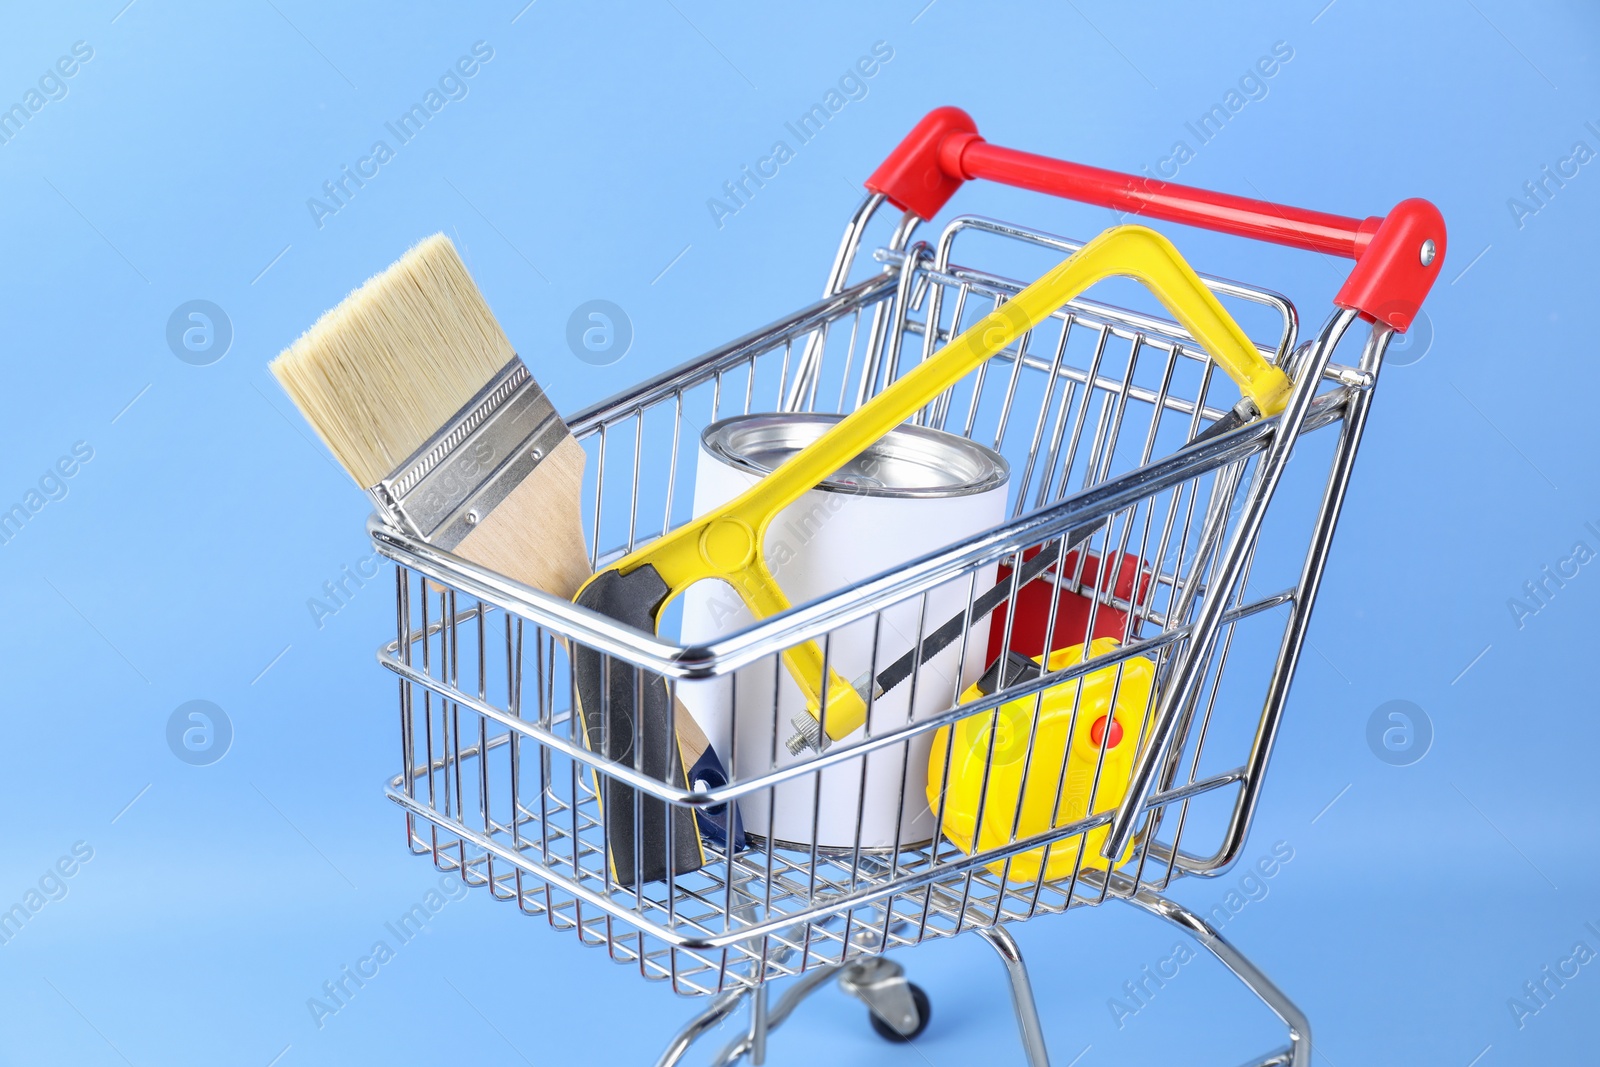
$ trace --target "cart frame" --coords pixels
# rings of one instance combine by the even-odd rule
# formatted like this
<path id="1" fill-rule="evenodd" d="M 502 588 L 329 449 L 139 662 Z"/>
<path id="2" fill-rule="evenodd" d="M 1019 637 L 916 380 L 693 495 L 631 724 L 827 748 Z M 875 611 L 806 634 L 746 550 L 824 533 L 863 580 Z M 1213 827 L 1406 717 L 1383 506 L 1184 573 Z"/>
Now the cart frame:
<path id="1" fill-rule="evenodd" d="M 956 239 L 990 238 L 1052 253 L 1072 253 L 1079 243 L 1023 227 L 963 215 L 947 225 L 935 247 L 910 240 L 966 179 L 983 177 L 1139 214 L 1354 258 L 1357 265 L 1314 339 L 1299 345 L 1297 311 L 1282 295 L 1202 275 L 1215 295 L 1268 310 L 1279 325 L 1259 350 L 1294 382 L 1286 410 L 1273 416 L 1215 400 L 1228 386 L 1184 329 L 1168 319 L 1079 297 L 1056 312 L 1054 358 L 1021 339 L 917 417 L 928 425 L 1028 444 L 1010 520 L 842 591 L 696 646 L 642 631 L 517 583 L 372 519 L 368 529 L 379 551 L 397 564 L 397 635 L 378 659 L 399 677 L 402 768 L 386 792 L 406 813 L 408 846 L 446 869 L 684 992 L 715 997 L 662 1055 L 665 1067 L 748 999 L 751 1024 L 714 1062 L 764 1061 L 766 1038 L 800 1000 L 831 977 L 901 1035 L 926 1025 L 902 969 L 885 951 L 975 929 L 1003 958 L 1029 1063 L 1048 1060 L 1022 954 L 1003 924 L 1117 898 L 1184 929 L 1254 991 L 1286 1024 L 1290 1041 L 1261 1064 L 1310 1064 L 1310 1028 L 1294 1004 L 1202 917 L 1162 895 L 1173 877 L 1219 875 L 1237 859 L 1248 834 L 1390 337 L 1410 324 L 1444 260 L 1444 223 L 1426 201 L 1405 201 L 1384 219 L 1349 220 L 1082 167 L 987 145 L 963 113 L 944 107 L 926 117 L 867 183 L 869 192 L 847 225 L 822 300 L 578 413 L 570 427 L 592 452 L 591 563 L 601 567 L 684 520 L 679 461 L 694 454 L 692 396 L 710 393 L 713 419 L 728 405 L 758 411 L 757 388 L 785 410 L 854 409 L 959 330 L 968 301 L 1001 305 L 1022 283 L 953 260 Z M 1013 590 L 1024 551 L 1056 550 L 1048 582 L 1089 599 L 1091 615 L 1121 618 L 1121 648 L 975 701 L 923 716 L 780 766 L 734 767 L 724 783 L 665 782 L 586 748 L 571 710 L 570 648 L 583 645 L 679 691 L 775 666 L 781 650 L 876 618 L 874 657 L 885 613 L 957 582 L 981 590 L 980 576 L 1010 560 Z M 626 783 L 638 797 L 704 816 L 800 781 L 820 792 L 824 772 L 899 751 L 907 790 L 913 745 L 941 726 L 1113 666 L 1138 654 L 1159 663 L 1159 689 L 1123 801 L 1045 832 L 967 854 L 938 837 L 877 848 L 839 850 L 754 839 L 744 851 L 706 846 L 706 866 L 653 886 L 616 884 L 596 803 L 599 777 Z M 1248 589 L 1260 532 L 1297 441 L 1321 429 L 1335 436 L 1294 582 L 1264 595 Z M 1258 712 L 1243 717 L 1250 748 L 1243 762 L 1202 771 L 1207 735 L 1237 701 L 1218 697 L 1236 635 L 1264 618 L 1279 620 Z M 1132 862 L 1095 861 L 1081 846 L 1071 877 L 1020 887 L 1008 880 L 1012 857 L 1104 829 L 1104 856 L 1134 852 Z M 868 225 L 886 203 L 905 211 L 876 258 L 882 270 L 851 282 Z M 1228 793 L 1214 847 L 1196 852 L 1180 847 L 1203 802 Z M 1131 558 L 1151 591 L 1119 594 L 1114 576 L 1083 574 L 1093 552 L 1103 573 Z M 1361 320 L 1372 324 L 1354 366 L 1333 361 L 1339 342 Z M 1118 444 L 1131 411 L 1151 415 L 1142 446 Z M 1012 412 L 1031 395 L 1023 380 L 1044 388 L 1032 429 Z M 652 487 L 665 488 L 659 530 L 640 510 Z M 795 984 L 769 1008 L 766 983 L 792 974 Z M 652 411 L 669 419 L 671 442 L 650 435 Z M 1119 338 L 1129 349 L 1120 374 L 1107 350 Z M 1085 361 L 1071 357 L 1084 334 L 1096 339 Z"/>

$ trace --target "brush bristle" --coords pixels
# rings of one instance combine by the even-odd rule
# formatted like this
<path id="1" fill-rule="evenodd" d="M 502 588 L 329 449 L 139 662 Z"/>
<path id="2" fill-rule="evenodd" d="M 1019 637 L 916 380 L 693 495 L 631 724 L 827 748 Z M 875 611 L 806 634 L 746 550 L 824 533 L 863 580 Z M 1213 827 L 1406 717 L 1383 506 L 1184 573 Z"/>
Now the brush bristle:
<path id="1" fill-rule="evenodd" d="M 389 475 L 427 441 L 516 355 L 448 237 L 437 233 L 419 242 L 392 266 L 367 281 L 326 314 L 270 364 L 272 372 L 345 469 L 365 489 Z"/>

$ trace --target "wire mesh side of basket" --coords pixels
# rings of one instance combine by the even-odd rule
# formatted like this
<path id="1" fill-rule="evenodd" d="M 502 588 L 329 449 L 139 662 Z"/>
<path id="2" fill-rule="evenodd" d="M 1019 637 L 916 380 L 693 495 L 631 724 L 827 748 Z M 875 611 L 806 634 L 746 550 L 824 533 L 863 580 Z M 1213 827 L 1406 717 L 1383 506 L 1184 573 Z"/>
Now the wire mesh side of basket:
<path id="1" fill-rule="evenodd" d="M 378 544 L 397 563 L 397 638 L 379 657 L 399 675 L 403 767 L 388 793 L 405 810 L 409 845 L 439 866 L 685 993 L 709 994 L 938 937 L 1104 901 L 1108 882 L 1082 842 L 1110 818 L 1108 809 L 968 854 L 938 832 L 907 835 L 899 822 L 887 846 L 848 842 L 842 847 L 757 838 L 739 853 L 708 843 L 702 869 L 644 886 L 618 885 L 610 868 L 595 775 L 628 780 L 641 796 L 700 811 L 807 788 L 820 799 L 823 780 L 873 774 L 861 751 L 898 758 L 901 792 L 922 794 L 926 752 L 939 726 L 1142 655 L 1161 668 L 1179 648 L 1272 427 L 1259 423 L 1187 452 L 1183 445 L 1229 408 L 1231 386 L 1174 322 L 1085 300 L 1071 304 L 925 410 L 919 421 L 993 446 L 1012 461 L 1011 521 L 996 532 L 805 609 L 789 628 L 731 636 L 705 674 L 775 686 L 781 649 L 813 635 L 824 643 L 864 624 L 889 653 L 882 620 L 897 611 L 931 621 L 930 597 L 954 586 L 969 596 L 1032 548 L 1059 553 L 1047 581 L 1087 602 L 1086 639 L 1115 619 L 1121 646 L 1070 669 L 955 709 L 964 677 L 939 702 L 945 713 L 900 723 L 797 765 L 732 766 L 728 785 L 700 790 L 646 780 L 587 751 L 573 717 L 569 648 L 581 641 L 680 686 L 689 670 L 673 660 L 671 637 L 628 645 L 577 624 L 569 613 L 388 532 Z M 807 410 L 849 412 L 1019 288 L 1018 282 L 951 262 L 952 239 L 965 230 L 1070 252 L 1070 241 L 965 218 L 952 223 L 940 245 L 881 254 L 886 271 L 573 419 L 591 457 L 586 505 L 593 561 L 599 566 L 686 520 L 700 428 L 719 417 L 798 404 Z M 1213 873 L 1241 822 L 1250 752 L 1267 723 L 1263 700 L 1306 560 L 1305 533 L 1294 525 L 1263 540 L 1270 576 L 1248 570 L 1232 595 L 1207 673 L 1167 762 L 1123 882 L 1159 889 L 1183 873 Z M 1288 301 L 1262 290 L 1216 281 L 1221 295 L 1261 304 L 1281 317 L 1270 355 L 1282 362 L 1294 347 L 1295 319 Z M 1338 367 L 1302 433 L 1309 454 L 1340 420 L 1349 391 Z M 1048 845 L 1076 850 L 1065 876 L 1018 881 L 1012 865 Z M 1321 493 L 1313 458 L 1305 501 Z"/>

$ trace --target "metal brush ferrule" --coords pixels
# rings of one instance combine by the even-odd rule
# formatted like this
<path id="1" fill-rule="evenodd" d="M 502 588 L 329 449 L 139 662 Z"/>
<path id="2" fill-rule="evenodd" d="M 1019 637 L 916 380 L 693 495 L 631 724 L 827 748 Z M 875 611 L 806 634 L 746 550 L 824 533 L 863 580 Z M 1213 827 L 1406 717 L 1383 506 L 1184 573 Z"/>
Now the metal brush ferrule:
<path id="1" fill-rule="evenodd" d="M 452 551 L 492 509 L 505 499 L 568 434 L 565 424 L 520 358 L 514 358 L 484 388 L 388 477 L 368 489 L 383 516 L 393 524 L 437 547 Z"/>

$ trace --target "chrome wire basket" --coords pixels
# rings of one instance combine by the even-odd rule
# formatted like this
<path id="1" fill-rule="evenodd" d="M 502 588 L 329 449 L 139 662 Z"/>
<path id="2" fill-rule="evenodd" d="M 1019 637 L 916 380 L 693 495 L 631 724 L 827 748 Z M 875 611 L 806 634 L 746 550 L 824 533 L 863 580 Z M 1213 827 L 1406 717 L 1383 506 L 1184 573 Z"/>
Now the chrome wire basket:
<path id="1" fill-rule="evenodd" d="M 918 1033 L 929 1009 L 885 952 L 974 929 L 1002 953 L 1031 1063 L 1046 1058 L 1025 969 L 1004 925 L 1118 898 L 1184 927 L 1249 984 L 1289 1026 L 1290 1044 L 1262 1062 L 1309 1064 L 1309 1028 L 1293 1004 L 1199 917 L 1161 895 L 1175 877 L 1218 875 L 1237 859 L 1247 836 L 1388 342 L 1398 318 L 1343 303 L 1303 345 L 1293 304 L 1267 289 L 1201 276 L 1295 385 L 1287 409 L 1275 417 L 1240 417 L 1237 390 L 1184 328 L 1158 310 L 1130 310 L 1084 296 L 1069 302 L 920 412 L 914 422 L 991 447 L 1010 463 L 1008 514 L 1002 523 L 780 614 L 698 642 L 645 632 L 519 584 L 372 519 L 373 542 L 397 567 L 397 637 L 378 656 L 399 679 L 402 772 L 388 783 L 415 854 L 684 993 L 717 998 L 670 1046 L 662 1063 L 676 1062 L 699 1035 L 749 1000 L 752 1025 L 717 1061 L 762 1057 L 766 1033 L 820 982 L 834 977 L 898 1035 Z M 573 416 L 569 425 L 589 453 L 584 509 L 596 569 L 688 521 L 703 428 L 732 414 L 853 411 L 1022 289 L 1008 265 L 1070 256 L 1078 242 L 975 216 L 955 217 L 931 244 L 911 240 L 927 209 L 878 173 L 848 226 L 822 300 Z M 720 782 L 666 782 L 587 749 L 574 694 L 573 653 L 583 647 L 666 683 L 693 713 L 714 685 L 770 694 L 773 739 L 790 732 L 778 711 L 782 651 L 815 639 L 830 659 L 870 635 L 872 673 L 928 637 L 952 589 L 967 603 L 1008 573 L 1016 596 L 1027 561 L 1043 552 L 1050 564 L 1033 582 L 1048 591 L 1050 635 L 1061 595 L 1083 598 L 1085 657 L 957 703 L 987 659 L 982 631 L 967 634 L 943 671 L 920 670 L 908 684 L 934 693 L 934 713 L 881 718 L 824 751 L 750 759 L 751 745 L 721 737 L 726 774 Z M 1040 830 L 959 845 L 943 832 L 948 782 L 882 839 L 819 843 L 823 793 L 836 808 L 844 780 L 865 806 L 890 767 L 902 799 L 923 796 L 934 739 L 949 747 L 950 726 L 1077 681 L 1071 717 L 1096 674 L 1118 680 L 1136 663 L 1150 664 L 1154 679 L 1132 767 L 1108 804 Z M 616 879 L 598 798 L 604 780 L 623 782 L 641 799 L 723 820 L 698 869 L 641 885 Z M 728 814 L 796 800 L 812 798 L 811 844 L 753 831 L 729 848 Z M 908 208 L 880 248 L 864 253 L 864 232 L 885 202 Z M 1350 363 L 1334 362 L 1335 347 L 1359 323 L 1364 342 Z M 1011 618 L 994 615 L 989 640 L 1013 649 Z M 1377 245 L 1371 225 L 1343 219 L 1360 249 Z M 802 975 L 769 1010 L 765 982 Z M 1128 178 L 1123 196 L 1151 195 L 1152 182 Z M 1105 761 L 1104 746 L 1088 794 L 1099 798 Z M 964 177 L 994 164 L 969 157 Z"/>

